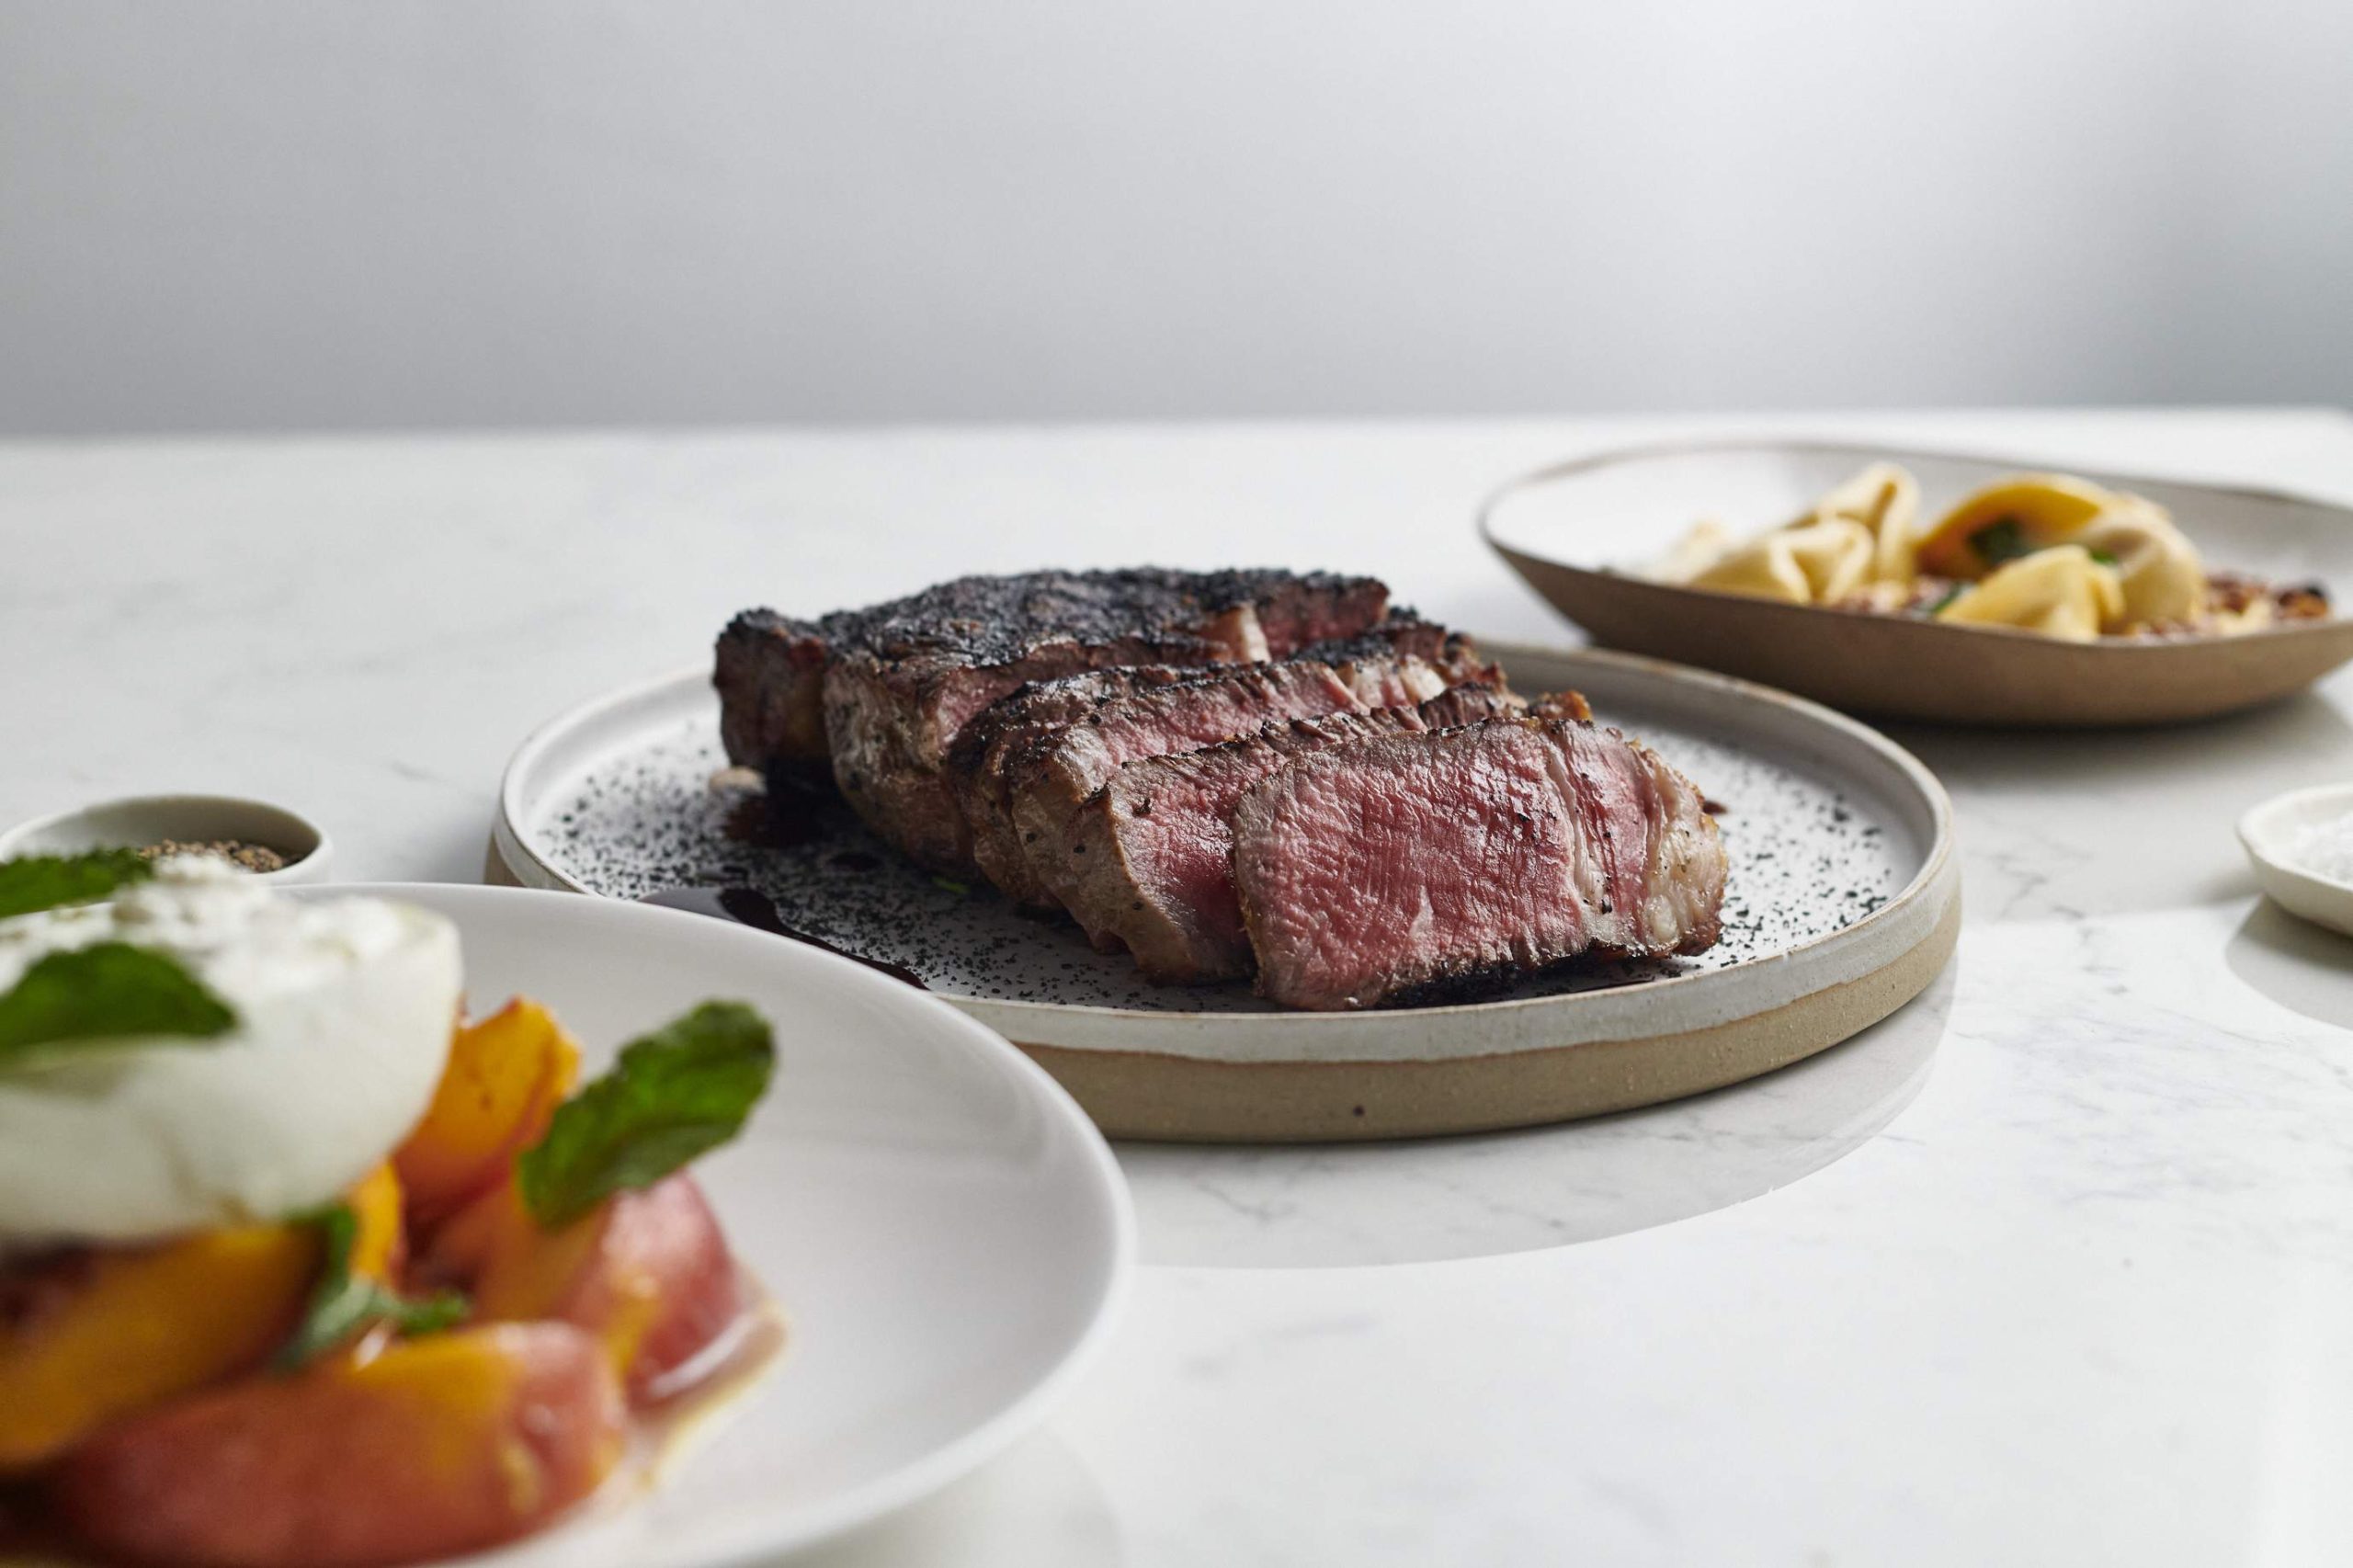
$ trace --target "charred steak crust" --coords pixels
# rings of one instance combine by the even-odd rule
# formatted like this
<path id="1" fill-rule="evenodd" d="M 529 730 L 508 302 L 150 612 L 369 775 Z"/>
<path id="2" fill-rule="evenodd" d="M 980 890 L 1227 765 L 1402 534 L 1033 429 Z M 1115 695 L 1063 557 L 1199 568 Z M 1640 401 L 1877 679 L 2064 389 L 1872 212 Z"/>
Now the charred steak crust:
<path id="1" fill-rule="evenodd" d="M 1358 1009 L 1461 978 L 1537 971 L 1589 951 L 1649 956 L 1702 951 L 1716 940 L 1727 860 L 1698 790 L 1645 747 L 1587 723 L 1560 719 L 1502 719 L 1441 732 L 1392 734 L 1325 747 L 1291 759 L 1245 791 L 1233 812 L 1233 877 L 1264 994 L 1286 1006 Z"/>
<path id="2" fill-rule="evenodd" d="M 926 659 L 972 668 L 1015 665 L 1054 644 L 1159 646 L 1172 664 L 1213 664 L 1230 642 L 1213 628 L 1220 619 L 1248 609 L 1264 647 L 1248 650 L 1255 657 L 1282 656 L 1319 640 L 1350 634 L 1378 621 L 1387 607 L 1387 588 L 1376 579 L 1267 569 L 1191 572 L 1138 569 L 964 576 L 883 604 L 800 620 L 763 608 L 738 614 L 719 638 L 715 680 L 722 697 L 723 731 L 732 762 L 760 767 L 778 755 L 823 756 L 820 693 L 809 687 L 836 658 L 865 653 L 888 663 Z"/>
<path id="3" fill-rule="evenodd" d="M 1375 579 L 1265 569 L 1201 572 L 1137 569 L 966 576 L 869 608 L 834 612 L 814 624 L 835 655 L 866 652 L 894 660 L 938 651 L 976 667 L 1011 664 L 1049 643 L 1111 644 L 1127 640 L 1165 638 L 1180 644 L 1218 615 L 1247 608 L 1256 614 L 1276 655 L 1375 622 L 1387 606 L 1387 589 Z"/>
<path id="4" fill-rule="evenodd" d="M 1244 793 L 1298 755 L 1330 745 L 1401 731 L 1449 727 L 1513 713 L 1520 700 L 1495 685 L 1473 684 L 1456 687 L 1420 705 L 1269 724 L 1255 734 L 1200 750 L 1128 762 L 1083 803 L 1069 831 L 1083 852 L 1070 857 L 1069 909 L 1099 949 L 1126 946 L 1147 978 L 1156 983 L 1194 983 L 1248 975 L 1255 965 L 1231 875 L 1233 811 Z"/>
<path id="5" fill-rule="evenodd" d="M 722 697 L 721 730 L 723 747 L 732 763 L 770 769 L 780 766 L 824 769 L 829 759 L 823 707 L 823 681 L 831 656 L 822 625 L 782 617 L 770 609 L 756 609 L 737 615 L 722 631 L 716 644 L 713 683 Z"/>
<path id="6" fill-rule="evenodd" d="M 801 622 L 766 610 L 742 614 L 721 634 L 713 676 L 722 699 L 722 734 L 731 761 L 775 770 L 779 763 L 816 764 L 828 757 L 842 793 L 878 833 L 920 861 L 946 870 L 971 869 L 969 835 L 962 811 L 942 771 L 963 724 L 1027 682 L 1109 665 L 1238 664 L 1285 656 L 1315 641 L 1358 632 L 1382 619 L 1388 590 L 1375 579 L 1273 571 L 1131 570 L 961 578 L 884 605 Z"/>

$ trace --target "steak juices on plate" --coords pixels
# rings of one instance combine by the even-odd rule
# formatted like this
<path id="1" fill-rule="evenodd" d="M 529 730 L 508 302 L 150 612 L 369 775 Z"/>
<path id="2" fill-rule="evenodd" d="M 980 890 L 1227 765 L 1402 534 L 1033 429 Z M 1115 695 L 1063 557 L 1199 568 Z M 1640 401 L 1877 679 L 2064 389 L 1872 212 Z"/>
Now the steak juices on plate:
<path id="1" fill-rule="evenodd" d="M 777 803 L 826 777 L 878 835 L 934 870 L 984 877 L 1026 907 L 1066 910 L 1102 949 L 1128 949 L 1152 981 L 1180 984 L 1256 974 L 1259 992 L 1285 1006 L 1352 1009 L 1548 967 L 1592 951 L 1631 958 L 1704 950 L 1716 940 L 1726 860 L 1699 790 L 1635 741 L 1595 725 L 1574 692 L 1528 707 L 1462 638 L 1393 605 L 1380 581 L 1316 572 L 1132 570 L 961 578 L 895 602 L 801 622 L 765 609 L 742 614 L 720 636 L 715 676 L 729 759 L 764 770 Z"/>
<path id="2" fill-rule="evenodd" d="M 688 1397 L 752 1341 L 761 1306 L 685 1164 L 733 1134 L 767 1085 L 774 1052 L 767 1024 L 740 1004 L 709 1003 L 625 1048 L 609 1072 L 578 1086 L 579 1049 L 548 1012 L 526 999 L 455 1030 L 461 970 L 456 929 L 437 914 L 377 899 L 290 901 L 219 864 L 101 855 L 0 863 L 0 1549 L 12 1528 L 114 1561 L 254 1568 L 393 1564 L 483 1548 L 540 1529 L 593 1492 L 620 1462 L 635 1420 Z"/>

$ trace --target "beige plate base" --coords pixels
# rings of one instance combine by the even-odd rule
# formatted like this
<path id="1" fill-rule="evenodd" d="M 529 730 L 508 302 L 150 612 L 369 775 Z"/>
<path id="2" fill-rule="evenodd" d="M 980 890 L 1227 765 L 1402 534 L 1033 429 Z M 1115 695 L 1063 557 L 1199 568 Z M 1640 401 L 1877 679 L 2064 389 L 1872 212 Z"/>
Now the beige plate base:
<path id="1" fill-rule="evenodd" d="M 1923 992 L 1951 958 L 1961 925 L 1958 898 L 1926 939 L 1876 972 L 1800 998 L 1770 1011 L 1706 1028 L 1633 1040 L 1597 1041 L 1444 1061 L 1222 1063 L 1169 1056 L 1021 1046 L 1074 1095 L 1109 1137 L 1188 1142 L 1338 1142 L 1483 1131 L 1562 1121 L 1653 1105 L 1740 1083 L 1820 1052 L 1884 1018 Z"/>

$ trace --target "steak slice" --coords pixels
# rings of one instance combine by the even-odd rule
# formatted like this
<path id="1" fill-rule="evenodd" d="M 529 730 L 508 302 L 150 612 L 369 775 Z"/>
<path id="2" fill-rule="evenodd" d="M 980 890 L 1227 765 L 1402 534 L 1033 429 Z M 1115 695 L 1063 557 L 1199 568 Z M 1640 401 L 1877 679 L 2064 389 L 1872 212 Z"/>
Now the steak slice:
<path id="1" fill-rule="evenodd" d="M 843 793 L 879 833 L 921 861 L 947 869 L 970 866 L 963 816 L 940 777 L 943 760 L 965 722 L 1026 682 L 1112 665 L 1238 664 L 1286 656 L 1313 642 L 1357 633 L 1381 621 L 1387 609 L 1387 588 L 1375 579 L 1274 571 L 1184 572 L 1134 569 L 961 578 L 887 604 L 803 622 L 761 609 L 738 616 L 719 638 L 713 679 L 722 698 L 722 735 L 731 762 L 803 778 L 829 767 Z"/>
<path id="2" fill-rule="evenodd" d="M 1413 705 L 1439 694 L 1477 669 L 1457 639 L 1458 662 L 1443 665 L 1378 644 L 1339 661 L 1307 659 L 1217 672 L 1181 683 L 1136 691 L 1105 700 L 1075 722 L 1040 737 L 1005 767 L 1009 824 L 1029 874 L 1000 883 L 1010 895 L 1039 907 L 1067 906 L 1081 881 L 1086 846 L 1073 832 L 1084 804 L 1122 764 L 1140 758 L 1191 751 L 1256 733 L 1270 722 Z M 1484 672 L 1483 678 L 1500 681 L 1499 672 Z"/>
<path id="3" fill-rule="evenodd" d="M 1642 957 L 1702 951 L 1717 940 L 1727 860 L 1699 790 L 1645 748 L 1610 731 L 1560 719 L 1515 719 L 1436 733 L 1393 734 L 1332 746 L 1294 758 L 1245 792 L 1234 811 L 1233 874 L 1264 996 L 1285 1006 L 1325 1010 L 1362 1008 L 1438 982 L 1543 969 L 1589 950 Z"/>
<path id="4" fill-rule="evenodd" d="M 1054 902 L 1030 873 L 1012 816 L 1012 775 L 1016 764 L 1034 752 L 1042 741 L 1109 702 L 1135 692 L 1199 678 L 1201 669 L 1146 665 L 1096 670 L 1029 684 L 988 709 L 966 726 L 950 754 L 948 773 L 970 835 L 972 858 L 982 872 L 1017 902 L 1034 908 L 1054 908 Z"/>
<path id="5" fill-rule="evenodd" d="M 1254 962 L 1231 874 L 1233 810 L 1249 789 L 1304 752 L 1382 734 L 1460 725 L 1515 712 L 1520 699 L 1491 687 L 1466 684 L 1413 708 L 1394 708 L 1269 725 L 1254 736 L 1188 753 L 1124 763 L 1081 807 L 1072 829 L 1074 843 L 1085 850 L 1071 857 L 1067 905 L 1098 948 L 1127 946 L 1146 977 L 1156 983 L 1191 983 L 1247 975 Z"/>
<path id="6" fill-rule="evenodd" d="M 972 860 L 1002 891 L 1029 907 L 1052 910 L 1059 902 L 1031 869 L 1016 817 L 1017 784 L 1057 733 L 1084 720 L 1097 722 L 1111 705 L 1139 692 L 1201 679 L 1205 672 L 1164 665 L 1095 670 L 1028 685 L 984 710 L 965 726 L 949 756 L 949 777 L 966 818 Z M 1316 661 L 1341 669 L 1343 683 L 1367 681 L 1369 668 L 1404 658 L 1421 660 L 1438 671 L 1444 682 L 1460 678 L 1476 664 L 1464 640 L 1407 612 L 1397 612 L 1360 637 L 1315 644 L 1290 662 Z M 1258 724 L 1290 716 L 1289 710 L 1261 712 Z M 1254 724 L 1232 733 L 1247 733 Z"/>

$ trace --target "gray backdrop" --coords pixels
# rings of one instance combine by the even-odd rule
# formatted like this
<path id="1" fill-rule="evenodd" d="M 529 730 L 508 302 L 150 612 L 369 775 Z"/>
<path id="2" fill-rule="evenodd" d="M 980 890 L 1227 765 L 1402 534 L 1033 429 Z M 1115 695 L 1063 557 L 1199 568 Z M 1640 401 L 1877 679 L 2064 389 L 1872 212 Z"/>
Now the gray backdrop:
<path id="1" fill-rule="evenodd" d="M 1350 0 L 903 4 L 439 0 L 373 4 L 0 0 L 0 431 L 1560 411 L 2040 402 L 2353 401 L 2353 6 L 2220 0 L 1981 0 L 1933 7 L 1834 0 L 1496 0 L 1443 6 Z"/>

